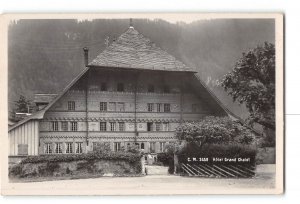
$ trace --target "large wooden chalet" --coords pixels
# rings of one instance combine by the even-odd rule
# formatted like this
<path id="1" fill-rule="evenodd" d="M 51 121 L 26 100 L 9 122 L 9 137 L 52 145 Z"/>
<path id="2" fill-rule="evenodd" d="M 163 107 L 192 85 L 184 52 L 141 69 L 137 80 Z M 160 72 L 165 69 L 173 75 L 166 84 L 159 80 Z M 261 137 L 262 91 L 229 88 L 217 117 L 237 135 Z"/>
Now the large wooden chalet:
<path id="1" fill-rule="evenodd" d="M 165 144 L 176 140 L 173 131 L 181 123 L 187 121 L 198 121 L 205 116 L 210 115 L 224 116 L 228 114 L 227 110 L 196 76 L 196 71 L 190 68 L 157 46 L 151 41 L 138 32 L 135 28 L 131 26 L 120 37 L 113 42 L 91 62 L 87 63 L 88 50 L 84 49 L 85 53 L 86 67 L 59 95 L 52 95 L 51 102 L 45 100 L 50 97 L 45 95 L 43 101 L 39 104 L 40 110 L 34 114 L 9 128 L 9 156 L 16 156 L 51 154 L 76 154 L 85 153 L 93 150 L 97 144 L 104 143 L 108 144 L 113 151 L 118 151 L 122 148 L 126 149 L 130 146 L 136 145 L 146 153 L 156 153 L 164 151 Z"/>

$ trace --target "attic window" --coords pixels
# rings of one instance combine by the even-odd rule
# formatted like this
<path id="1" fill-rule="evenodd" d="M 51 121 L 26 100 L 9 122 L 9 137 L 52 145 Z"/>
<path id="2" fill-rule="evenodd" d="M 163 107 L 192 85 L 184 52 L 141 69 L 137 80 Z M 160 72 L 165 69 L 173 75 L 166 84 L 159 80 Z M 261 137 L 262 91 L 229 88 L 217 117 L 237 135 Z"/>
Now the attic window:
<path id="1" fill-rule="evenodd" d="M 117 91 L 120 92 L 124 92 L 124 84 L 122 83 L 118 83 L 117 86 Z"/>
<path id="2" fill-rule="evenodd" d="M 148 91 L 149 93 L 153 93 L 154 91 L 154 85 L 150 84 L 148 86 Z"/>
<path id="3" fill-rule="evenodd" d="M 163 92 L 166 93 L 170 93 L 170 89 L 169 86 L 165 85 L 163 88 Z"/>
<path id="4" fill-rule="evenodd" d="M 75 101 L 68 101 L 68 110 L 75 110 Z"/>
<path id="5" fill-rule="evenodd" d="M 107 91 L 107 86 L 105 82 L 101 83 L 101 91 Z"/>

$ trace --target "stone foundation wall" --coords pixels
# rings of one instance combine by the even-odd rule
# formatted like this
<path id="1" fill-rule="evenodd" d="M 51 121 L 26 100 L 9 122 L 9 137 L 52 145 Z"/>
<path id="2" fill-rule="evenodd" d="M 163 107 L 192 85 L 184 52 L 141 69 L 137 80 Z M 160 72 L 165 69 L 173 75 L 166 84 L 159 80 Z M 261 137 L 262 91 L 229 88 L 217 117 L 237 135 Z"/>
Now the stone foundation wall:
<path id="1" fill-rule="evenodd" d="M 77 160 L 79 161 L 65 162 L 52 162 L 30 163 L 12 165 L 9 169 L 9 178 L 13 179 L 36 178 L 51 177 L 59 179 L 62 178 L 88 178 L 106 176 L 138 176 L 143 174 L 143 161 L 134 162 L 130 162 L 122 160 Z"/>

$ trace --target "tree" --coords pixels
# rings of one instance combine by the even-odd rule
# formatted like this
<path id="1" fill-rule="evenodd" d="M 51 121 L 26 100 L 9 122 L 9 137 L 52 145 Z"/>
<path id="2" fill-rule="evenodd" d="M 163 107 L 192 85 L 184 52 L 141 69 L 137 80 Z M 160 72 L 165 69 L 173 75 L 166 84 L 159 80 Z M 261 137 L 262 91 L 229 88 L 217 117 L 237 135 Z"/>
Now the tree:
<path id="1" fill-rule="evenodd" d="M 15 112 L 28 113 L 30 110 L 30 101 L 26 99 L 23 95 L 20 95 L 19 100 L 17 101 L 15 101 Z"/>
<path id="2" fill-rule="evenodd" d="M 250 115 L 247 120 L 250 124 L 257 123 L 269 129 L 275 130 L 275 47 L 272 43 L 265 42 L 263 46 L 258 46 L 247 53 L 243 53 L 243 55 L 235 65 L 232 71 L 225 75 L 221 83 L 221 85 L 229 95 L 233 97 L 233 100 L 245 105 L 249 111 Z"/>
<path id="3" fill-rule="evenodd" d="M 251 130 L 247 127 L 243 126 L 243 125 L 236 121 L 232 121 L 229 117 L 220 117 L 208 116 L 197 122 L 187 122 L 182 124 L 176 128 L 175 135 L 179 140 L 184 140 L 188 142 L 188 143 L 192 143 L 196 145 L 201 148 L 205 144 L 223 144 L 234 143 L 249 144 L 253 141 L 254 135 Z"/>

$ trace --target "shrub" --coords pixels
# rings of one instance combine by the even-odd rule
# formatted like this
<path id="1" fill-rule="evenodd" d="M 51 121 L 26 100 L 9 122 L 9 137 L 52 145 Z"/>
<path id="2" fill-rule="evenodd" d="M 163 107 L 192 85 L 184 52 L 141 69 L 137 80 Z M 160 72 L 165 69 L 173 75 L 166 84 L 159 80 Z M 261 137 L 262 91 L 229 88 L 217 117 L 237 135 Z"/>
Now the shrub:
<path id="1" fill-rule="evenodd" d="M 111 162 L 117 165 L 121 163 L 127 163 L 128 168 L 132 168 L 134 174 L 140 174 L 142 170 L 141 159 L 142 154 L 136 154 L 128 152 L 121 152 L 94 152 L 86 154 L 50 155 L 33 156 L 29 156 L 21 161 L 20 163 L 13 167 L 9 169 L 9 176 L 21 178 L 31 176 L 52 176 L 71 175 L 78 174 L 79 171 L 83 171 L 89 174 L 102 174 L 104 168 L 106 168 L 106 165 L 102 166 L 98 170 L 95 164 L 100 160 L 111 161 L 115 162 Z M 74 165 L 65 165 L 61 163 L 67 163 L 69 162 L 74 162 Z M 114 169 L 107 169 L 108 171 Z M 108 164 L 107 168 L 109 168 Z"/>
<path id="2" fill-rule="evenodd" d="M 122 160 L 130 162 L 134 162 L 139 161 L 142 155 L 140 154 L 136 154 L 128 152 L 90 152 L 92 153 L 82 154 L 54 155 L 43 155 L 36 157 L 38 156 L 29 156 L 22 160 L 20 164 L 31 163 L 37 163 L 48 162 L 52 163 L 59 162 L 67 162 L 83 160 L 88 160 L 86 161 L 95 160 Z"/>
<path id="3" fill-rule="evenodd" d="M 59 166 L 58 163 L 56 163 L 48 162 L 47 165 L 47 170 L 50 172 L 54 172 L 57 168 L 58 170 Z"/>
<path id="4" fill-rule="evenodd" d="M 106 142 L 102 143 L 97 143 L 93 144 L 95 145 L 93 148 L 93 152 L 99 152 L 97 153 L 107 152 L 111 152 L 110 145 L 110 143 Z"/>
<path id="5" fill-rule="evenodd" d="M 274 147 L 276 146 L 275 137 L 275 132 L 273 132 L 269 130 L 266 130 L 265 128 L 264 133 L 265 133 L 263 138 L 260 144 L 260 147 L 264 148 L 267 147 Z"/>
<path id="6" fill-rule="evenodd" d="M 238 142 L 244 144 L 250 144 L 254 139 L 254 135 L 250 129 L 242 125 L 238 122 L 232 120 L 228 117 L 220 117 L 208 116 L 199 122 L 191 122 L 184 123 L 178 127 L 177 127 L 175 135 L 179 140 L 184 140 L 190 142 L 198 143 L 200 146 L 206 143 L 213 144 L 227 143 L 234 142 Z"/>
<path id="7" fill-rule="evenodd" d="M 168 170 L 169 174 L 173 174 L 174 172 L 174 158 L 175 148 L 176 144 L 175 143 L 171 143 L 168 145 L 166 145 L 166 151 L 162 153 L 158 153 L 157 155 L 157 159 L 159 163 L 160 161 L 164 166 L 168 166 L 169 167 Z"/>
<path id="8" fill-rule="evenodd" d="M 132 145 L 128 146 L 128 147 L 127 151 L 131 153 L 135 153 L 136 154 L 140 153 L 139 147 L 136 145 Z"/>
<path id="9" fill-rule="evenodd" d="M 11 167 L 9 167 L 9 176 L 12 176 L 21 175 L 22 171 L 22 165 L 15 165 Z"/>
<path id="10" fill-rule="evenodd" d="M 162 163 L 164 166 L 168 165 L 168 155 L 165 153 L 158 153 L 157 156 L 157 161 L 158 163 Z"/>

